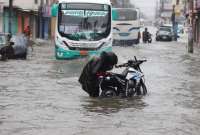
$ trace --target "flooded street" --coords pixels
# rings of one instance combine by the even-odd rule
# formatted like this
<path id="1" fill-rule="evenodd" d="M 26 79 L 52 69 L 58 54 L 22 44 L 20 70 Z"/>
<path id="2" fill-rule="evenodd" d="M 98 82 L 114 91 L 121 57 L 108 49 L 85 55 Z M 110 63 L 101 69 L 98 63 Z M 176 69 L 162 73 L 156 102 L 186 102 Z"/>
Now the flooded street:
<path id="1" fill-rule="evenodd" d="M 119 58 L 119 63 L 125 62 L 135 56 L 139 59 L 148 59 L 141 67 L 146 75 L 146 82 L 149 94 L 143 97 L 137 97 L 129 99 L 94 99 L 89 97 L 86 93 L 82 91 L 80 86 L 77 80 L 87 59 L 83 59 L 67 61 L 59 61 L 54 59 L 54 46 L 50 45 L 35 46 L 34 51 L 26 61 L 20 60 L 10 60 L 6 62 L 0 62 L 0 135 L 162 135 L 199 135 L 200 131 L 200 63 L 200 52 L 196 50 L 195 54 L 187 54 L 185 44 L 173 42 L 157 42 L 157 43 L 127 47 L 114 46 L 113 51 L 117 53 Z M 114 72 L 121 72 L 117 70 Z"/>

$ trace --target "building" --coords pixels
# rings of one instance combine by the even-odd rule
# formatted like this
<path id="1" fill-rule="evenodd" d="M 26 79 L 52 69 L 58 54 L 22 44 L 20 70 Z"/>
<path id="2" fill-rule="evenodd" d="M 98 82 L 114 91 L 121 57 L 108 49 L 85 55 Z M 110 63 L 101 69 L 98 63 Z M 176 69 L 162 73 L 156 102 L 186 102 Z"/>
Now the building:
<path id="1" fill-rule="evenodd" d="M 58 1 L 56 0 L 13 0 L 11 18 L 11 33 L 14 34 L 18 33 L 22 33 L 24 29 L 28 26 L 30 26 L 32 34 L 32 38 L 38 38 L 49 39 L 51 36 L 51 3 Z M 6 1 L 7 1 L 7 3 L 3 5 L 2 23 L 3 26 L 1 27 L 3 32 L 9 32 L 9 5 L 8 0 L 3 0 Z M 1 3 L 2 0 L 0 0 Z M 1 25 L 1 20 L 0 23 Z"/>
<path id="2" fill-rule="evenodd" d="M 0 0 L 0 32 L 3 32 L 3 9 L 5 5 L 8 5 L 8 0 Z"/>
<path id="3" fill-rule="evenodd" d="M 38 25 L 37 21 L 38 11 L 38 7 L 40 3 L 37 3 L 40 1 L 36 0 L 31 0 L 27 1 L 23 0 L 13 0 L 12 6 L 11 17 L 11 33 L 14 34 L 18 33 L 22 33 L 25 27 L 30 26 L 32 32 L 32 36 L 33 38 L 37 37 L 37 29 Z M 5 32 L 9 32 L 9 3 L 7 3 L 3 8 L 3 31 Z"/>
<path id="4" fill-rule="evenodd" d="M 158 4 L 160 8 L 157 9 L 157 10 L 159 14 L 156 14 L 158 18 L 159 16 L 161 23 L 171 23 L 171 17 L 173 9 L 173 6 L 175 6 L 176 20 L 178 23 L 182 23 L 185 19 L 184 17 L 185 5 L 185 0 L 160 0 L 160 3 Z"/>
<path id="5" fill-rule="evenodd" d="M 134 7 L 134 5 L 132 4 L 130 0 L 111 0 L 111 2 L 113 6 L 113 7 L 120 8 L 127 8 Z"/>
<path id="6" fill-rule="evenodd" d="M 193 34 L 193 41 L 195 46 L 200 47 L 200 0 L 188 0 L 187 3 L 187 13 L 189 26 L 192 26 L 193 32 L 192 30 Z"/>
<path id="7" fill-rule="evenodd" d="M 161 25 L 163 23 L 171 23 L 171 18 L 173 7 L 173 0 L 160 0 L 160 13 L 161 23 L 160 21 Z"/>

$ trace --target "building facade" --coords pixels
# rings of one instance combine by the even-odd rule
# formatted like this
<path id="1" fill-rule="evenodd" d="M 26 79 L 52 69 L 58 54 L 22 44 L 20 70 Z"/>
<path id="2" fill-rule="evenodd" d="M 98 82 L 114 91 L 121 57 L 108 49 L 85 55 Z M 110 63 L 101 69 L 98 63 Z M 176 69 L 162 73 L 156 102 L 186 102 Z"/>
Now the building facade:
<path id="1" fill-rule="evenodd" d="M 165 23 L 171 23 L 171 18 L 173 7 L 173 0 L 160 0 L 160 23 L 161 25 Z"/>
<path id="2" fill-rule="evenodd" d="M 38 7 L 39 5 L 38 0 L 31 0 L 27 1 L 21 0 L 13 0 L 12 6 L 11 17 L 11 18 L 9 16 L 10 9 L 9 8 L 9 3 L 5 4 L 3 8 L 3 31 L 5 32 L 9 32 L 9 20 L 10 18 L 11 20 L 11 33 L 13 34 L 22 33 L 24 29 L 28 26 L 30 26 L 32 32 L 32 36 L 34 39 L 37 35 L 37 21 Z"/>
<path id="3" fill-rule="evenodd" d="M 198 47 L 200 47 L 200 0 L 196 0 L 190 1 L 188 0 L 188 8 L 189 24 L 192 25 L 193 29 L 193 35 L 194 45 Z"/>
<path id="4" fill-rule="evenodd" d="M 3 15 L 4 11 L 3 13 L 4 6 L 8 5 L 8 0 L 0 0 L 0 32 L 3 32 Z"/>
<path id="5" fill-rule="evenodd" d="M 0 1 L 0 32 L 3 32 L 3 20 L 2 22 L 3 18 L 3 2 Z"/>
<path id="6" fill-rule="evenodd" d="M 185 0 L 160 0 L 159 6 L 161 7 L 157 9 L 157 12 L 159 12 L 157 15 L 157 16 L 160 20 L 160 24 L 166 23 L 168 23 L 166 24 L 171 23 L 171 17 L 173 9 L 173 6 L 175 6 L 176 20 L 178 23 L 182 23 L 185 19 L 184 15 L 185 7 Z"/>
<path id="7" fill-rule="evenodd" d="M 130 0 L 111 0 L 111 2 L 113 6 L 113 7 L 120 8 L 130 8 L 135 6 L 132 4 Z"/>
<path id="8" fill-rule="evenodd" d="M 51 36 L 51 4 L 57 1 L 58 0 L 13 0 L 11 18 L 11 33 L 13 34 L 22 33 L 27 26 L 30 26 L 31 30 L 31 34 L 32 38 L 38 38 L 49 39 Z M 0 11 L 0 31 L 7 32 L 9 32 L 9 4 L 8 0 L 1 0 L 0 1 L 0 4 L 3 5 L 1 8 L 3 12 L 2 11 L 2 15 Z M 2 1 L 4 1 L 4 5 L 3 2 L 1 2 Z"/>

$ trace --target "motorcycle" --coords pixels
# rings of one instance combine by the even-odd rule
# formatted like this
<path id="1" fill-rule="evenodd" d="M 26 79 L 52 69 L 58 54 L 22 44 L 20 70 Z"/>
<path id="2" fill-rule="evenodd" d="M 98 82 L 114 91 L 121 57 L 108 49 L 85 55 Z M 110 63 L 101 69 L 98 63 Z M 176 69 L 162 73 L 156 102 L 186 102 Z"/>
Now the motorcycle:
<path id="1" fill-rule="evenodd" d="M 99 84 L 100 92 L 101 90 L 100 95 L 102 97 L 114 97 L 123 95 L 123 97 L 132 97 L 136 95 L 146 95 L 147 93 L 147 88 L 145 84 L 144 74 L 143 73 L 140 67 L 140 65 L 144 62 L 146 62 L 146 60 L 137 60 L 136 56 L 135 59 L 136 60 L 128 60 L 128 62 L 120 65 L 117 65 L 116 68 L 125 68 L 123 72 L 121 74 L 113 73 L 107 73 L 106 75 L 102 76 L 99 77 L 100 82 Z M 113 80 L 117 80 L 118 85 L 112 83 L 113 78 L 115 79 Z M 111 83 L 104 83 L 110 81 Z M 104 85 L 107 84 L 106 86 Z"/>

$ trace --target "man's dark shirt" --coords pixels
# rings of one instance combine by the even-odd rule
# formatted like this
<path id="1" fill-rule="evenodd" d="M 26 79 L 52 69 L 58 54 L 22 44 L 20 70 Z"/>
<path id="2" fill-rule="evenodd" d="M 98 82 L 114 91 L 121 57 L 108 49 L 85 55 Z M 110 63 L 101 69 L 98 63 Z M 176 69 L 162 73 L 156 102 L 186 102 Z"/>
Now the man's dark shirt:
<path id="1" fill-rule="evenodd" d="M 149 34 L 150 34 L 148 31 L 144 31 L 143 34 L 143 40 L 146 41 L 149 39 Z"/>
<path id="2" fill-rule="evenodd" d="M 99 95 L 99 85 L 97 73 L 102 71 L 101 70 L 102 60 L 99 58 L 94 58 L 88 62 L 84 68 L 79 79 L 79 81 L 82 86 L 83 90 L 87 92 L 91 97 L 98 97 Z"/>

